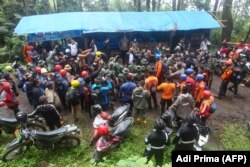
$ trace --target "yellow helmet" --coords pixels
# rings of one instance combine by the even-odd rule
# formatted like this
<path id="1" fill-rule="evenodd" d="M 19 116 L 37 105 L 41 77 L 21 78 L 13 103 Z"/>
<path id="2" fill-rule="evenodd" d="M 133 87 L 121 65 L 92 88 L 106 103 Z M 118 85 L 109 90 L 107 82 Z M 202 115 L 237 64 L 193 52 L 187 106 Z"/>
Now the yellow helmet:
<path id="1" fill-rule="evenodd" d="M 80 84 L 81 83 L 77 80 L 72 80 L 71 82 L 71 86 L 74 87 L 78 87 Z"/>
<path id="2" fill-rule="evenodd" d="M 8 66 L 5 67 L 5 69 L 7 72 L 11 72 L 12 71 L 12 67 L 8 65 Z"/>
<path id="3" fill-rule="evenodd" d="M 96 57 L 99 58 L 101 57 L 102 52 L 98 51 L 96 53 Z"/>

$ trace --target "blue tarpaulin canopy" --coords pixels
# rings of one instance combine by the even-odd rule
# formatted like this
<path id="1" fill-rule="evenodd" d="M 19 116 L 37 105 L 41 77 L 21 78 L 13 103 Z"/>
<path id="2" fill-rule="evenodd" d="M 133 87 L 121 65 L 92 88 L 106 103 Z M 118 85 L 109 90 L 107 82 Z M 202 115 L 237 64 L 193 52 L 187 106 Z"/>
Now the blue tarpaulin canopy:
<path id="1" fill-rule="evenodd" d="M 62 13 L 42 15 L 28 16 L 22 18 L 15 29 L 14 34 L 19 35 L 28 35 L 28 41 L 58 40 L 57 39 L 79 36 L 83 33 L 110 32 L 133 32 L 137 31 L 142 32 L 163 31 L 182 30 L 208 29 L 219 28 L 220 24 L 208 13 L 203 11 L 167 11 L 165 12 L 76 12 Z"/>

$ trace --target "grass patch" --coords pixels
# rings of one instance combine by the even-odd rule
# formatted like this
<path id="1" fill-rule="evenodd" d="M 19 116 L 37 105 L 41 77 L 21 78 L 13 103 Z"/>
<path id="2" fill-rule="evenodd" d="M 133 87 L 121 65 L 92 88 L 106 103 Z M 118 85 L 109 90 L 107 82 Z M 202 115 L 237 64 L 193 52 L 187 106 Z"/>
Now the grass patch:
<path id="1" fill-rule="evenodd" d="M 249 151 L 250 149 L 250 134 L 246 126 L 239 124 L 229 124 L 229 123 L 224 126 L 224 129 L 222 133 L 219 137 L 220 140 L 224 149 L 227 150 Z"/>

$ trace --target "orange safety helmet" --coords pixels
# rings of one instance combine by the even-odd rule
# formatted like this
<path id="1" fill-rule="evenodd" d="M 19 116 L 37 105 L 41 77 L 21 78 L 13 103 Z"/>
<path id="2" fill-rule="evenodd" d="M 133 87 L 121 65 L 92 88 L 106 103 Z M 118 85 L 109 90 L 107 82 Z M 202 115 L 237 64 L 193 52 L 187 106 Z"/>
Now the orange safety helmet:
<path id="1" fill-rule="evenodd" d="M 60 71 L 62 68 L 62 66 L 60 65 L 55 65 L 54 68 L 55 71 Z"/>
<path id="2" fill-rule="evenodd" d="M 40 68 L 39 66 L 35 68 L 35 73 L 40 74 L 41 74 L 41 66 Z"/>
<path id="3" fill-rule="evenodd" d="M 67 70 L 63 69 L 60 70 L 60 75 L 63 76 L 65 76 L 67 74 Z"/>
<path id="4" fill-rule="evenodd" d="M 207 99 L 210 98 L 211 94 L 212 93 L 208 90 L 204 90 L 203 93 L 203 97 Z"/>
<path id="5" fill-rule="evenodd" d="M 88 72 L 84 70 L 83 72 L 82 70 L 81 76 L 84 78 L 88 76 Z"/>

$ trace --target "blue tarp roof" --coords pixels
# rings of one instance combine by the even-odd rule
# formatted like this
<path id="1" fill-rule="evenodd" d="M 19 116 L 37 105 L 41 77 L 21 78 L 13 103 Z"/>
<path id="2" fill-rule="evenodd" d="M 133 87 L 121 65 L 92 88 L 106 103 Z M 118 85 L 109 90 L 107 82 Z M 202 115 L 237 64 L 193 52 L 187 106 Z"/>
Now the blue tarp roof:
<path id="1" fill-rule="evenodd" d="M 28 16 L 22 18 L 15 29 L 14 34 L 19 35 L 23 35 L 43 33 L 43 34 L 50 33 L 56 33 L 67 32 L 69 36 L 73 31 L 82 31 L 83 33 L 106 32 L 127 32 L 140 31 L 144 32 L 157 31 L 185 30 L 206 29 L 219 28 L 220 24 L 208 13 L 203 11 L 167 11 L 163 12 L 76 12 L 62 13 L 42 15 Z"/>

